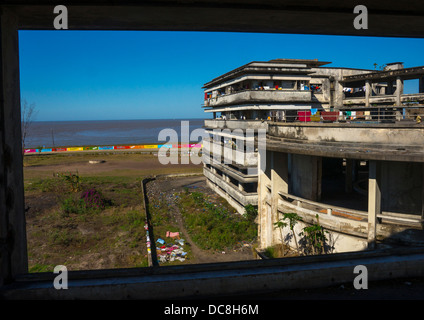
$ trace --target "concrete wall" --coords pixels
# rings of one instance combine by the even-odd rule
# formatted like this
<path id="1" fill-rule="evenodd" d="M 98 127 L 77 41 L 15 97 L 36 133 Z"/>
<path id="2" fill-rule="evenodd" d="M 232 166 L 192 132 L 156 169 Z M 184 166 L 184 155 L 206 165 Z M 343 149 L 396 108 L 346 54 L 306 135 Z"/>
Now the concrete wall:
<path id="1" fill-rule="evenodd" d="M 268 132 L 270 136 L 312 142 L 337 142 L 358 144 L 358 146 L 362 145 L 405 146 L 416 146 L 418 150 L 422 150 L 424 145 L 424 127 L 422 126 L 379 124 L 369 125 L 328 123 L 324 124 L 306 123 L 298 123 L 292 124 L 288 123 L 286 124 L 269 124 Z"/>
<path id="2" fill-rule="evenodd" d="M 381 205 L 383 211 L 411 214 L 413 214 L 421 216 L 423 212 L 424 178 L 423 163 L 394 162 L 384 161 L 381 166 L 381 190 L 382 201 Z"/>
<path id="3" fill-rule="evenodd" d="M 285 90 L 247 90 L 241 92 L 230 94 L 220 96 L 215 99 L 211 99 L 209 103 L 209 107 L 216 107 L 224 105 L 236 104 L 251 103 L 255 101 L 266 101 L 266 103 L 291 102 L 311 102 L 311 91 Z"/>
<path id="4" fill-rule="evenodd" d="M 232 130 L 236 129 L 240 129 L 244 130 L 249 129 L 255 129 L 253 130 L 263 129 L 267 130 L 268 128 L 268 124 L 269 123 L 258 120 L 218 120 L 209 119 L 205 120 L 205 127 L 209 129 L 228 129 Z"/>

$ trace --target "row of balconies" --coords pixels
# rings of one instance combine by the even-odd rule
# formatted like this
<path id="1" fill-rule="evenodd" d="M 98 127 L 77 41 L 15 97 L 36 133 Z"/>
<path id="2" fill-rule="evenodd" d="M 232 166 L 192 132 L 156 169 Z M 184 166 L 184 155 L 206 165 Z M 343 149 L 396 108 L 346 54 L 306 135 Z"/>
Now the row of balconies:
<path id="1" fill-rule="evenodd" d="M 218 186 L 229 196 L 244 206 L 248 204 L 257 205 L 258 197 L 257 193 L 248 193 L 239 189 L 238 187 L 227 181 L 217 174 L 212 172 L 211 169 L 204 167 L 204 174 L 207 179 L 213 183 Z"/>
<path id="2" fill-rule="evenodd" d="M 205 100 L 205 107 L 213 107 L 261 102 L 266 102 L 267 104 L 278 103 L 296 103 L 317 101 L 321 103 L 325 103 L 325 97 L 321 93 L 317 99 L 316 95 L 310 91 L 304 90 L 246 90 L 235 93 L 229 94 L 219 96 Z M 396 95 L 379 95 L 377 96 L 369 96 L 369 104 L 392 104 L 396 103 Z M 424 102 L 424 93 L 416 93 L 414 94 L 402 94 L 400 97 L 401 103 L 418 102 Z M 363 97 L 346 97 L 342 100 L 344 105 L 351 105 L 365 104 L 366 99 L 364 95 Z"/>

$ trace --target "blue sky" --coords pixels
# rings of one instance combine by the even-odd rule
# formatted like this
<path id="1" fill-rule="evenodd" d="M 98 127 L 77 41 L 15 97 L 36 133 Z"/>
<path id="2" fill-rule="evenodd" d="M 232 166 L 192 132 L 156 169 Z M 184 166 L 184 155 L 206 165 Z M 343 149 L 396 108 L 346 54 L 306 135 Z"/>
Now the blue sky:
<path id="1" fill-rule="evenodd" d="M 374 63 L 381 64 L 400 61 L 407 67 L 424 65 L 424 39 L 333 36 L 242 33 L 139 31 L 20 31 L 20 64 L 21 98 L 37 105 L 37 121 L 60 120 L 111 120 L 116 119 L 201 118 L 206 117 L 201 106 L 203 102 L 203 84 L 224 73 L 252 61 L 265 61 L 277 58 L 316 59 L 333 62 L 328 66 L 374 69 Z M 411 90 L 407 84 L 405 90 Z"/>

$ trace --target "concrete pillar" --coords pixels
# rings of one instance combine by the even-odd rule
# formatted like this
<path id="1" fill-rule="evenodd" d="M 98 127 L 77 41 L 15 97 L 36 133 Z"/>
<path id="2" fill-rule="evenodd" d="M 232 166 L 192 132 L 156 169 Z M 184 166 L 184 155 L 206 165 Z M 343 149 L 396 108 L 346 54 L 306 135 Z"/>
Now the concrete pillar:
<path id="1" fill-rule="evenodd" d="M 351 193 L 353 190 L 354 169 L 355 165 L 355 160 L 351 159 L 346 159 L 345 174 L 345 189 L 346 193 Z"/>
<path id="2" fill-rule="evenodd" d="M 389 95 L 393 95 L 394 91 L 393 86 L 393 80 L 389 80 L 387 83 L 387 89 L 386 94 Z"/>
<path id="3" fill-rule="evenodd" d="M 290 181 L 291 193 L 296 196 L 315 201 L 319 201 L 321 197 L 322 169 L 322 157 L 296 154 L 291 154 L 291 177 Z"/>
<path id="4" fill-rule="evenodd" d="M 422 198 L 421 212 L 421 216 L 422 220 L 421 224 L 421 228 L 424 229 L 424 163 L 421 164 L 422 170 L 422 179 L 421 177 L 422 185 L 422 195 L 421 200 Z"/>
<path id="5" fill-rule="evenodd" d="M 424 93 L 424 77 L 420 77 L 419 80 L 419 93 Z"/>
<path id="6" fill-rule="evenodd" d="M 371 88 L 370 80 L 366 80 L 365 85 L 365 107 L 369 107 L 370 105 Z"/>
<path id="7" fill-rule="evenodd" d="M 377 215 L 381 213 L 381 163 L 378 161 L 369 161 L 369 179 L 368 202 L 368 249 L 376 249 L 376 240 L 377 236 L 376 232 L 377 220 Z"/>
<path id="8" fill-rule="evenodd" d="M 288 154 L 279 152 L 272 152 L 271 165 L 271 188 L 272 192 L 271 197 L 271 215 L 273 223 L 277 222 L 280 218 L 278 212 L 278 201 L 280 197 L 278 192 L 288 193 L 289 184 L 288 177 Z M 282 239 L 276 238 L 275 241 L 277 243 L 281 243 Z M 274 235 L 281 235 L 277 232 L 274 232 Z"/>
<path id="9" fill-rule="evenodd" d="M 240 191 L 244 191 L 244 187 L 242 183 L 240 182 L 238 182 L 238 188 Z"/>
<path id="10" fill-rule="evenodd" d="M 0 12 L 0 79 L 3 79 L 0 83 L 0 286 L 14 279 L 16 275 L 28 272 L 28 264 L 26 234 L 24 202 L 21 127 L 20 98 L 19 63 L 18 30 L 18 18 L 7 8 L 3 8 Z"/>
<path id="11" fill-rule="evenodd" d="M 396 91 L 395 96 L 396 96 L 395 100 L 396 102 L 396 106 L 400 106 L 401 104 L 401 96 L 403 93 L 403 80 L 399 77 L 397 77 L 396 80 Z"/>
<path id="12" fill-rule="evenodd" d="M 258 210 L 259 220 L 258 229 L 259 247 L 263 249 L 267 247 L 272 245 L 273 224 L 271 212 L 271 207 L 267 203 L 267 198 L 268 190 L 267 185 L 271 185 L 271 173 L 270 166 L 271 152 L 268 151 L 258 152 Z M 263 160 L 265 164 L 265 169 L 260 165 Z M 267 159 L 263 159 L 264 156 Z"/>

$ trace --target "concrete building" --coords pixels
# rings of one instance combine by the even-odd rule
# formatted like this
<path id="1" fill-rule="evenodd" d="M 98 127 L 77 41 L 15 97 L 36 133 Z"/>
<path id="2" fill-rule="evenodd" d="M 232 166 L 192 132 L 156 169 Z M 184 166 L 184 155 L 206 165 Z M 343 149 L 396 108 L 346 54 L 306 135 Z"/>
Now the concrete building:
<path id="1" fill-rule="evenodd" d="M 304 220 L 296 226 L 298 234 L 306 226 L 318 222 L 329 232 L 326 252 L 358 251 L 374 246 L 377 241 L 393 244 L 409 244 L 424 243 L 422 238 L 424 185 L 424 128 L 418 117 L 423 114 L 422 104 L 424 99 L 423 83 L 424 67 L 404 68 L 402 63 L 387 64 L 383 71 L 328 67 L 329 63 L 316 60 L 278 59 L 265 62 L 252 62 L 220 76 L 205 84 L 205 112 L 213 114 L 213 119 L 204 120 L 210 143 L 208 152 L 224 153 L 225 146 L 230 144 L 238 153 L 237 140 L 249 140 L 246 133 L 249 129 L 266 130 L 266 148 L 259 152 L 258 136 L 254 137 L 256 148 L 244 157 L 253 161 L 244 163 L 224 162 L 220 156 L 205 164 L 204 173 L 211 188 L 229 201 L 239 213 L 243 213 L 245 204 L 257 204 L 259 214 L 259 245 L 264 248 L 285 242 L 294 247 L 289 230 L 279 231 L 274 224 L 281 219 L 283 213 L 295 212 Z M 408 94 L 403 93 L 404 81 L 418 79 L 417 93 Z M 245 175 L 249 166 L 259 168 L 254 174 Z"/>

